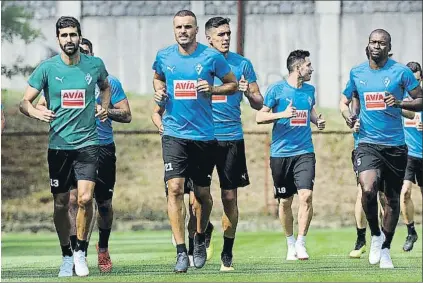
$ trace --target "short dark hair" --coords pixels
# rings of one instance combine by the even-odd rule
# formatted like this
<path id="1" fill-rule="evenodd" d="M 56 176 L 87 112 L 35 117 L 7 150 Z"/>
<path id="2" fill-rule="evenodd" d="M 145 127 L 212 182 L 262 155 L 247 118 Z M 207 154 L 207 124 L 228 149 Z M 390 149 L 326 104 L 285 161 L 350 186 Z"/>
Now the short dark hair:
<path id="1" fill-rule="evenodd" d="M 89 47 L 90 51 L 90 53 L 93 53 L 93 46 L 90 40 L 86 39 L 87 38 L 82 38 L 81 43 L 81 45 L 87 45 Z"/>
<path id="2" fill-rule="evenodd" d="M 230 19 L 229 18 L 217 17 L 211 17 L 205 24 L 205 29 L 206 31 L 210 29 L 211 28 L 216 28 L 222 25 L 229 25 L 230 21 Z"/>
<path id="3" fill-rule="evenodd" d="M 305 58 L 310 56 L 310 52 L 309 51 L 301 50 L 293 50 L 289 55 L 287 61 L 287 68 L 290 74 L 294 69 L 294 66 L 299 63 L 302 63 L 305 59 Z"/>
<path id="4" fill-rule="evenodd" d="M 75 18 L 70 16 L 61 16 L 56 23 L 56 36 L 59 37 L 59 29 L 61 29 L 69 27 L 76 27 L 78 32 L 79 36 L 83 36 L 82 35 L 81 29 L 79 21 Z"/>
<path id="5" fill-rule="evenodd" d="M 192 11 L 188 10 L 181 10 L 177 12 L 174 16 L 174 18 L 177 17 L 183 17 L 190 16 L 194 18 L 195 19 L 195 23 L 197 24 L 197 20 L 196 16 Z"/>
<path id="6" fill-rule="evenodd" d="M 418 72 L 419 70 L 421 74 L 422 79 L 423 77 L 421 65 L 417 62 L 412 61 L 412 62 L 407 63 L 406 66 L 414 73 Z"/>
<path id="7" fill-rule="evenodd" d="M 391 35 L 386 30 L 382 29 L 375 29 L 377 30 L 373 30 L 369 36 L 369 41 L 370 39 L 370 38 L 372 35 L 372 34 L 376 33 L 380 33 L 385 35 L 387 37 L 388 41 L 388 42 L 391 46 Z"/>

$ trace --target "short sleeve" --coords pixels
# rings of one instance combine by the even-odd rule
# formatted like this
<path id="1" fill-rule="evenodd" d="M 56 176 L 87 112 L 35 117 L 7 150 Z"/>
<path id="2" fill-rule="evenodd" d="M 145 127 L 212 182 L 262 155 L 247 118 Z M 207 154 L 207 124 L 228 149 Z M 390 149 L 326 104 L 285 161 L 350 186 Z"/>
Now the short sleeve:
<path id="1" fill-rule="evenodd" d="M 121 84 L 119 80 L 113 77 L 109 77 L 109 83 L 111 90 L 111 104 L 114 105 L 123 100 L 127 98 Z"/>
<path id="2" fill-rule="evenodd" d="M 343 93 L 348 99 L 352 99 L 353 93 L 353 92 L 357 92 L 357 89 L 353 78 L 354 74 L 353 75 L 353 70 L 350 71 L 349 81 L 348 81 L 344 90 Z"/>
<path id="3" fill-rule="evenodd" d="M 108 73 L 104 64 L 103 60 L 97 57 L 98 59 L 98 63 L 97 63 L 99 74 L 98 82 L 102 82 L 108 77 Z"/>
<path id="4" fill-rule="evenodd" d="M 401 80 L 403 86 L 406 91 L 409 92 L 419 86 L 419 83 L 414 76 L 414 75 L 410 69 L 409 68 L 405 68 L 404 72 L 402 73 Z"/>
<path id="5" fill-rule="evenodd" d="M 266 91 L 264 99 L 264 103 L 263 104 L 269 108 L 274 108 L 272 107 L 276 106 L 276 93 L 277 87 L 275 86 L 270 86 Z"/>
<path id="6" fill-rule="evenodd" d="M 158 52 L 156 56 L 156 58 L 154 62 L 153 63 L 152 68 L 159 76 L 164 77 L 164 73 L 161 66 L 162 66 L 161 57 L 160 58 L 160 53 Z"/>
<path id="7" fill-rule="evenodd" d="M 28 84 L 32 87 L 40 91 L 42 91 L 46 85 L 48 80 L 47 70 L 46 65 L 45 63 L 41 63 L 33 72 L 30 76 L 28 80 Z"/>
<path id="8" fill-rule="evenodd" d="M 219 54 L 216 54 L 214 63 L 214 70 L 217 77 L 223 81 L 223 79 L 227 74 L 231 72 L 231 68 L 230 67 L 223 55 Z"/>
<path id="9" fill-rule="evenodd" d="M 252 63 L 248 60 L 246 60 L 246 62 L 245 67 L 243 71 L 244 77 L 249 83 L 252 83 L 257 81 L 257 79 Z"/>

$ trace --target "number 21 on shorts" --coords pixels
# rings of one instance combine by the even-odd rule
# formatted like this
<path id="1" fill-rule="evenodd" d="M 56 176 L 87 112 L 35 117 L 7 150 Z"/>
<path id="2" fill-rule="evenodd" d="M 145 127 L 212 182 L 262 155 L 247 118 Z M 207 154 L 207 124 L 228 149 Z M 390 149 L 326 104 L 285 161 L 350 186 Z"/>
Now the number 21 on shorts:
<path id="1" fill-rule="evenodd" d="M 171 171 L 173 170 L 172 163 L 165 163 L 165 170 L 166 172 Z"/>

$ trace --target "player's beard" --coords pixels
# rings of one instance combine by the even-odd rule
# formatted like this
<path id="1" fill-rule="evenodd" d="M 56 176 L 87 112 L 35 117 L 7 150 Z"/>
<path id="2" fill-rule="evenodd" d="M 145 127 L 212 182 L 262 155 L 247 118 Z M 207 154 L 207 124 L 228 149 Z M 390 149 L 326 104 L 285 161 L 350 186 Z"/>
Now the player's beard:
<path id="1" fill-rule="evenodd" d="M 68 56 L 72 56 L 76 53 L 78 49 L 76 45 L 72 43 L 66 43 L 65 45 L 61 45 L 60 43 L 60 46 L 63 52 Z M 70 46 L 74 47 L 72 48 L 66 48 L 66 47 Z"/>

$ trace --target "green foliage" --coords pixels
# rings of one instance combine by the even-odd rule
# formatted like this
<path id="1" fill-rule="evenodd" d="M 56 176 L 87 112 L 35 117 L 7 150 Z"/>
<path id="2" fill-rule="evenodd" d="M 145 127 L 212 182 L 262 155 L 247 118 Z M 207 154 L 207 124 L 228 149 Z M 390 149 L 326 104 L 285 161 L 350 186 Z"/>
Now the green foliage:
<path id="1" fill-rule="evenodd" d="M 42 36 L 41 30 L 32 28 L 30 21 L 33 17 L 33 14 L 27 11 L 23 7 L 7 1 L 1 1 L 1 40 L 13 43 L 16 38 L 21 39 L 27 44 Z M 26 76 L 30 74 L 34 70 L 34 66 L 22 65 L 22 58 L 18 57 L 14 63 L 10 67 L 2 64 L 1 69 L 1 74 L 9 79 L 16 75 L 20 74 Z"/>
<path id="2" fill-rule="evenodd" d="M 13 43 L 14 38 L 18 38 L 24 40 L 26 44 L 30 43 L 42 35 L 39 29 L 32 29 L 30 21 L 33 17 L 33 14 L 25 10 L 25 8 L 21 6 L 14 4 L 10 4 L 6 1 L 2 1 L 1 6 L 1 29 L 2 41 L 5 40 L 11 43 Z"/>

